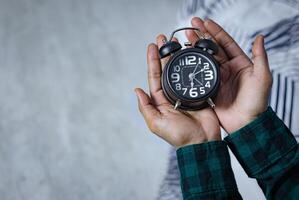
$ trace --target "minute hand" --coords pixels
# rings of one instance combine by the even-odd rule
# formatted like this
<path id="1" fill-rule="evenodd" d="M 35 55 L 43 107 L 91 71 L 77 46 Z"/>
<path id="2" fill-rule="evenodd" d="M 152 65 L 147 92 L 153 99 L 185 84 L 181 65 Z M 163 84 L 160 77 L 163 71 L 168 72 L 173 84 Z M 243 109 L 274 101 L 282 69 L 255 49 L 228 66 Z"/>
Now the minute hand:
<path id="1" fill-rule="evenodd" d="M 193 72 L 192 73 L 193 75 L 194 73 L 198 67 L 200 63 L 201 62 L 198 62 Z"/>
<path id="2" fill-rule="evenodd" d="M 203 72 L 205 69 L 201 69 L 201 70 L 193 74 L 194 76 L 198 74 L 199 73 Z"/>

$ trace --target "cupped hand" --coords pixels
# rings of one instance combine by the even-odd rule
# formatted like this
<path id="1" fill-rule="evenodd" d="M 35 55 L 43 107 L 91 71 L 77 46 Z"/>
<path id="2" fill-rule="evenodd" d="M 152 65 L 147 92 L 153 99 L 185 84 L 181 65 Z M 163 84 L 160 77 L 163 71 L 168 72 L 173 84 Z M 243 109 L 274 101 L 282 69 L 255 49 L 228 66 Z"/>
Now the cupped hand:
<path id="1" fill-rule="evenodd" d="M 135 89 L 138 99 L 138 103 L 139 109 L 143 116 L 150 130 L 157 135 L 165 140 L 169 143 L 177 148 L 188 145 L 202 143 L 208 141 L 219 140 L 221 139 L 220 132 L 220 127 L 218 119 L 215 113 L 212 109 L 208 108 L 198 111 L 185 111 L 175 110 L 173 105 L 171 105 L 164 95 L 161 85 L 161 72 L 168 58 L 160 60 L 158 52 L 158 48 L 164 43 L 162 41 L 167 38 L 163 35 L 159 35 L 157 38 L 157 44 L 149 44 L 147 53 L 148 73 L 148 79 L 150 95 L 149 95 L 139 88 Z"/>
<path id="2" fill-rule="evenodd" d="M 207 35 L 208 35 L 219 45 L 220 49 L 215 59 L 220 63 L 221 83 L 219 91 L 215 101 L 216 106 L 215 111 L 223 128 L 229 133 L 231 133 L 243 127 L 258 117 L 263 112 L 267 109 L 268 98 L 272 82 L 272 78 L 268 63 L 267 56 L 264 46 L 264 39 L 261 35 L 256 37 L 252 49 L 253 58 L 250 59 L 228 33 L 218 24 L 211 20 L 204 21 L 196 17 L 191 20 L 192 26 L 199 28 Z M 193 31 L 187 31 L 186 34 L 189 40 L 193 43 L 198 40 L 197 34 Z"/>

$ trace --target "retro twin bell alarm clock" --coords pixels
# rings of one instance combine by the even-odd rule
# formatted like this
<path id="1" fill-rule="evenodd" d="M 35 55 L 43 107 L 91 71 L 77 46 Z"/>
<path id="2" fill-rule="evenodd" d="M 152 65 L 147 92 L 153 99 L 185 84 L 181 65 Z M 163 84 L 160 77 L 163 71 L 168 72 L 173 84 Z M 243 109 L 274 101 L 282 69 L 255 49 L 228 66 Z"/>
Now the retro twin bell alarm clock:
<path id="1" fill-rule="evenodd" d="M 192 46 L 192 44 L 188 42 L 185 43 L 186 48 L 182 49 L 181 44 L 171 40 L 176 32 L 189 29 L 200 32 L 199 28 L 189 27 L 176 29 L 171 35 L 169 41 L 164 41 L 164 45 L 159 48 L 160 58 L 164 58 L 170 55 L 171 56 L 164 68 L 162 74 L 162 89 L 167 99 L 173 104 L 175 109 L 190 110 L 198 110 L 206 107 L 210 105 L 213 109 L 214 105 L 213 100 L 219 87 L 220 81 L 220 73 L 219 66 L 213 55 L 218 53 L 218 46 L 210 39 L 202 37 Z"/>

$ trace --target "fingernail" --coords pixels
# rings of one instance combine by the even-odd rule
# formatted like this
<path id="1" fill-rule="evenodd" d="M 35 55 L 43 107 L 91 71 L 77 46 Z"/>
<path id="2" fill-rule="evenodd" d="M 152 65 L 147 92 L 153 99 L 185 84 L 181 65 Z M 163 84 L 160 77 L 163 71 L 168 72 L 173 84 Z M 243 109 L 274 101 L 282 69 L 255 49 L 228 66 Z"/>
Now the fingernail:
<path id="1" fill-rule="evenodd" d="M 213 22 L 213 20 L 209 18 L 206 18 L 204 21 L 204 25 L 207 25 L 211 22 Z"/>
<path id="2" fill-rule="evenodd" d="M 151 50 L 155 44 L 154 43 L 150 43 L 148 46 L 148 51 L 152 51 Z"/>
<path id="3" fill-rule="evenodd" d="M 157 48 L 155 44 L 151 43 L 148 47 L 148 55 L 150 59 L 156 59 L 157 57 L 157 49 L 155 48 Z"/>
<path id="4" fill-rule="evenodd" d="M 167 40 L 165 35 L 163 34 L 159 34 L 156 39 L 157 44 L 159 42 L 163 42 L 165 40 L 166 41 Z"/>
<path id="5" fill-rule="evenodd" d="M 134 91 L 136 95 L 137 99 L 138 103 L 139 101 L 139 97 L 138 92 L 136 87 L 134 90 Z"/>
<path id="6" fill-rule="evenodd" d="M 264 45 L 264 35 L 260 35 L 261 37 L 262 42 Z"/>
<path id="7" fill-rule="evenodd" d="M 196 17 L 194 17 L 191 19 L 191 23 L 193 26 L 194 21 L 198 20 L 200 18 Z"/>
<path id="8" fill-rule="evenodd" d="M 196 20 L 199 18 L 197 17 L 192 17 L 191 21 Z"/>
<path id="9" fill-rule="evenodd" d="M 187 37 L 188 35 L 189 37 L 192 33 L 192 31 L 190 30 L 186 30 Z"/>
<path id="10" fill-rule="evenodd" d="M 264 37 L 261 33 L 259 36 L 261 39 L 260 38 L 262 46 L 265 50 L 264 40 Z"/>
<path id="11" fill-rule="evenodd" d="M 134 91 L 137 96 L 138 96 L 138 89 L 136 88 L 135 87 Z"/>

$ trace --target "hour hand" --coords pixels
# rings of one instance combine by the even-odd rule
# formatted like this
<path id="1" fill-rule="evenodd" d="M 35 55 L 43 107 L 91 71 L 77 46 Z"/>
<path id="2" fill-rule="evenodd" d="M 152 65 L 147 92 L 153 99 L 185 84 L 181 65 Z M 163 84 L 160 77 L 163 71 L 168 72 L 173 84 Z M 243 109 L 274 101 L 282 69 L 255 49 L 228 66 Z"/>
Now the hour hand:
<path id="1" fill-rule="evenodd" d="M 194 86 L 194 83 L 192 78 L 191 84 L 191 88 L 195 87 Z"/>
<path id="2" fill-rule="evenodd" d="M 195 77 L 194 80 L 195 80 L 202 86 L 204 85 L 197 79 Z"/>
<path id="3" fill-rule="evenodd" d="M 190 73 L 189 75 L 189 79 L 191 82 L 191 88 L 193 88 L 194 84 L 194 77 L 193 73 Z"/>

